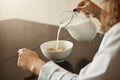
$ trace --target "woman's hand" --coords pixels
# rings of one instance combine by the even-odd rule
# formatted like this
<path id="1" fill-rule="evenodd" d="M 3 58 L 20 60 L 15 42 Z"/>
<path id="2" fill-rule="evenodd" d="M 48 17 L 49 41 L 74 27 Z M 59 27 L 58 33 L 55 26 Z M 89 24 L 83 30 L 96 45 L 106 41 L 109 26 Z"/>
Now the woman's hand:
<path id="1" fill-rule="evenodd" d="M 74 11 L 78 12 L 82 11 L 83 12 L 87 15 L 91 15 L 99 19 L 100 19 L 100 14 L 102 10 L 102 9 L 90 0 L 84 0 L 80 1 L 80 2 L 74 10 Z"/>
<path id="2" fill-rule="evenodd" d="M 18 50 L 19 55 L 18 53 L 19 58 L 18 56 L 18 61 L 17 65 L 24 70 L 27 70 L 33 72 L 37 74 L 39 74 L 40 68 L 46 63 L 40 59 L 36 52 L 33 51 L 25 48 Z"/>

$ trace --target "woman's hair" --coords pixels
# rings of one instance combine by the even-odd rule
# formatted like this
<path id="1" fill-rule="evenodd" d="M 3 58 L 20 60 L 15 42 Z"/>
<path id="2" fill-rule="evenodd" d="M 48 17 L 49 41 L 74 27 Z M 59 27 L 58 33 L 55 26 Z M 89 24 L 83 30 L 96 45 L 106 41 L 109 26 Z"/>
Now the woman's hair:
<path id="1" fill-rule="evenodd" d="M 107 32 L 112 26 L 120 21 L 120 0 L 104 0 L 105 4 L 106 4 L 105 7 L 105 11 L 109 12 L 107 13 L 109 14 L 103 13 L 101 11 L 101 17 L 100 15 L 101 20 L 100 18 L 102 25 L 102 30 L 103 32 Z"/>

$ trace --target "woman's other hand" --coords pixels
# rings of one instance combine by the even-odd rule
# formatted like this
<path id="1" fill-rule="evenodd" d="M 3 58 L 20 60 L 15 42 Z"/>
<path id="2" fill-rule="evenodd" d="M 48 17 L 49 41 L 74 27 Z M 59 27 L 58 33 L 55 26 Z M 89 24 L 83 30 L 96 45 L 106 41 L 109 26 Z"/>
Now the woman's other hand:
<path id="1" fill-rule="evenodd" d="M 90 0 L 83 0 L 79 2 L 77 6 L 73 11 L 78 12 L 82 11 L 83 12 L 87 15 L 91 15 L 99 19 L 100 19 L 100 14 L 102 10 L 102 9 Z"/>
<path id="2" fill-rule="evenodd" d="M 25 48 L 21 49 L 19 49 L 18 52 L 19 53 L 18 56 L 18 60 L 17 65 L 24 70 L 27 70 L 37 74 L 39 74 L 40 68 L 46 63 L 40 59 L 36 52 L 33 51 Z"/>

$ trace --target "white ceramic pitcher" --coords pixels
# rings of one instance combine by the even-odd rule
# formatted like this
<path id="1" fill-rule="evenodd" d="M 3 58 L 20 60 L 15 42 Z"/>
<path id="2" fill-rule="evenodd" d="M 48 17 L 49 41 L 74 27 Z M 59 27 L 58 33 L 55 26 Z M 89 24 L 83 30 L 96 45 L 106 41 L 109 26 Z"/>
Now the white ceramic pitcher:
<path id="1" fill-rule="evenodd" d="M 82 14 L 79 14 L 75 12 L 74 12 L 70 15 L 72 15 L 70 19 L 64 22 L 60 25 L 60 27 L 64 27 L 75 40 L 83 42 L 88 41 L 90 41 L 94 39 L 97 33 L 97 29 L 95 24 L 92 19 L 92 18 L 89 17 L 81 13 Z"/>

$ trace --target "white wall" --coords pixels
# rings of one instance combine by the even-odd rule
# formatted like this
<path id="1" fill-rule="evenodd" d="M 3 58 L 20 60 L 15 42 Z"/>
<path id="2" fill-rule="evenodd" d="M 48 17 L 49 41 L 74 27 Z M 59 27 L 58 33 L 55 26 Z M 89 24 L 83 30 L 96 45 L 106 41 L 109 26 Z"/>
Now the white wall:
<path id="1" fill-rule="evenodd" d="M 17 4 L 16 0 L 0 0 L 0 20 L 7 19 L 11 18 L 16 17 L 16 10 Z"/>
<path id="2" fill-rule="evenodd" d="M 44 23 L 53 24 L 57 24 L 59 23 L 59 19 L 58 19 L 61 13 L 67 10 L 72 10 L 77 4 L 80 0 L 0 0 L 0 20 L 8 19 L 13 18 L 18 18 L 28 20 L 40 22 Z M 97 2 L 98 4 L 98 0 L 94 0 Z"/>

